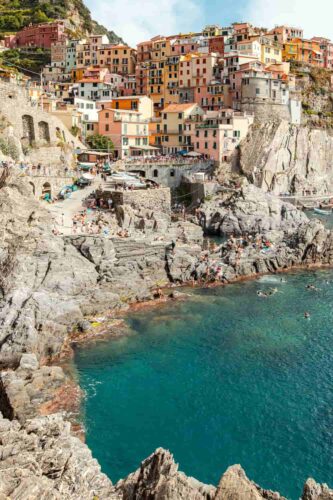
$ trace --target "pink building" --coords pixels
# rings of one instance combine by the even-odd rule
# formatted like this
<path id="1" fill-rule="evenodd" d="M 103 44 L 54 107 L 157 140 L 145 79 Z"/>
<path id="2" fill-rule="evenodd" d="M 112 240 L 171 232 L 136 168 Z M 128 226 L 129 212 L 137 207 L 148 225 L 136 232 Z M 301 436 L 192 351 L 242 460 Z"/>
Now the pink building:
<path id="1" fill-rule="evenodd" d="M 119 91 L 121 96 L 133 96 L 137 95 L 136 90 L 136 76 L 134 75 L 131 75 L 123 77 L 122 81 L 119 87 Z"/>
<path id="2" fill-rule="evenodd" d="M 33 47 L 46 48 L 51 48 L 51 44 L 66 40 L 65 27 L 65 21 L 60 20 L 55 22 L 32 25 L 32 24 L 22 29 L 14 36 L 9 36 L 5 37 L 5 47 L 8 48 Z"/>
<path id="3" fill-rule="evenodd" d="M 329 39 L 321 37 L 313 37 L 312 40 L 320 45 L 320 48 L 323 54 L 324 69 L 325 68 L 332 70 L 333 68 L 333 43 Z"/>
<path id="4" fill-rule="evenodd" d="M 179 88 L 200 87 L 204 87 L 213 80 L 214 68 L 217 62 L 218 56 L 214 53 L 209 54 L 191 53 L 180 58 L 179 69 Z"/>
<path id="5" fill-rule="evenodd" d="M 195 151 L 216 162 L 229 161 L 240 141 L 246 137 L 249 129 L 253 122 L 253 116 L 245 113 L 236 112 L 231 109 L 225 109 L 221 111 L 209 111 L 202 117 L 195 121 L 187 120 L 184 131 L 184 135 L 187 136 L 186 143 L 191 146 Z"/>
<path id="6" fill-rule="evenodd" d="M 224 102 L 224 96 L 223 85 L 221 81 L 213 80 L 209 84 L 199 87 L 194 88 L 194 101 L 206 111 L 210 110 L 213 111 L 217 111 L 222 109 L 225 107 Z"/>

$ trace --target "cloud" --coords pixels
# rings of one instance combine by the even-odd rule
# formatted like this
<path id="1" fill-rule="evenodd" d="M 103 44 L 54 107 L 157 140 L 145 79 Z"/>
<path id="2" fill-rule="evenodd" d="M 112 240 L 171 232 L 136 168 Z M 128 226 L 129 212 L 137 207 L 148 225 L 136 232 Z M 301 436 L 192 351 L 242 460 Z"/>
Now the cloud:
<path id="1" fill-rule="evenodd" d="M 316 0 L 314 3 L 309 0 L 250 0 L 248 6 L 245 10 L 244 17 L 254 24 L 259 26 L 272 27 L 277 24 L 286 24 L 303 28 L 305 33 L 305 37 L 311 38 L 313 36 L 324 36 L 333 39 L 333 0 Z"/>
<path id="2" fill-rule="evenodd" d="M 197 24 L 202 20 L 203 16 L 202 0 L 155 0 L 122 0 L 118 3 L 114 1 L 106 0 L 88 0 L 87 5 L 91 9 L 93 18 L 123 38 L 129 45 L 134 46 L 138 43 L 146 40 L 158 35 L 165 35 L 176 34 L 180 32 L 194 31 Z"/>

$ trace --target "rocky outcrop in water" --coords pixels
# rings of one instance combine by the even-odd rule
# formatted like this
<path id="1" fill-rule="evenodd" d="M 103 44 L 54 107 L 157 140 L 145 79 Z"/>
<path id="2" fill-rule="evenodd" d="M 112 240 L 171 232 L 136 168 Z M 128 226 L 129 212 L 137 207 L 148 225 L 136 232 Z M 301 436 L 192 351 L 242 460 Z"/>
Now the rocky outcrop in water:
<path id="1" fill-rule="evenodd" d="M 333 159 L 333 134 L 331 129 L 324 130 L 306 126 L 297 127 L 285 121 L 269 122 L 253 126 L 245 140 L 241 143 L 237 159 L 241 171 L 253 183 L 264 190 L 279 194 L 288 192 L 300 194 L 307 190 L 311 191 L 315 190 L 319 193 L 331 193 L 333 185 L 333 175 L 331 166 Z"/>

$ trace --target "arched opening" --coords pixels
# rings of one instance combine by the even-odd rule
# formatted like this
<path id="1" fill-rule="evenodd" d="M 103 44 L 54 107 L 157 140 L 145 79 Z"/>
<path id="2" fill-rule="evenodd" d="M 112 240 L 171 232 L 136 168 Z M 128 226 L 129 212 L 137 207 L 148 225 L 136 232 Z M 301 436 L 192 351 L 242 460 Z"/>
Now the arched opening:
<path id="1" fill-rule="evenodd" d="M 50 138 L 49 125 L 48 123 L 44 121 L 40 121 L 38 124 L 39 140 L 41 143 L 45 144 L 49 144 L 50 142 Z"/>
<path id="2" fill-rule="evenodd" d="M 31 145 L 35 141 L 35 137 L 34 124 L 32 116 L 28 115 L 23 115 L 22 117 L 23 135 L 22 139 L 26 144 L 27 145 Z"/>
<path id="3" fill-rule="evenodd" d="M 47 182 L 43 184 L 42 189 L 42 199 L 49 201 L 51 200 L 52 193 L 51 186 L 49 182 Z"/>
<path id="4" fill-rule="evenodd" d="M 174 177 L 175 175 L 175 171 L 172 169 L 170 172 L 170 177 Z"/>
<path id="5" fill-rule="evenodd" d="M 36 193 L 36 189 L 34 183 L 30 182 L 28 183 L 31 185 L 33 194 L 35 195 Z"/>
<path id="6" fill-rule="evenodd" d="M 153 172 L 153 177 L 156 177 L 154 178 L 158 177 L 158 171 L 156 168 Z"/>

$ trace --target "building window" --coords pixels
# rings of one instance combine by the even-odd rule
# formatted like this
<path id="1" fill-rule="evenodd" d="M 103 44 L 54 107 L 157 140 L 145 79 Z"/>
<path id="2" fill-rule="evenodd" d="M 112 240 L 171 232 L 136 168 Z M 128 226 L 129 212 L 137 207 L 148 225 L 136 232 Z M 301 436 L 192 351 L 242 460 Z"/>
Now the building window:
<path id="1" fill-rule="evenodd" d="M 174 177 L 175 175 L 175 171 L 172 169 L 170 172 L 170 177 Z"/>
<path id="2" fill-rule="evenodd" d="M 109 118 L 109 114 L 108 111 L 105 115 L 106 118 Z"/>
<path id="3" fill-rule="evenodd" d="M 153 177 L 156 177 L 154 178 L 158 177 L 158 171 L 156 168 L 153 172 Z"/>
<path id="4" fill-rule="evenodd" d="M 205 149 L 208 149 L 208 142 L 205 142 L 205 147 L 204 145 Z"/>
<path id="5" fill-rule="evenodd" d="M 108 132 L 109 130 L 109 124 L 106 124 L 105 127 L 105 131 Z"/>

